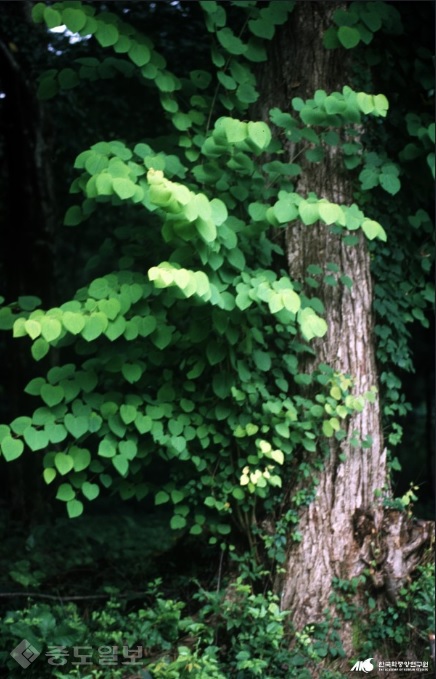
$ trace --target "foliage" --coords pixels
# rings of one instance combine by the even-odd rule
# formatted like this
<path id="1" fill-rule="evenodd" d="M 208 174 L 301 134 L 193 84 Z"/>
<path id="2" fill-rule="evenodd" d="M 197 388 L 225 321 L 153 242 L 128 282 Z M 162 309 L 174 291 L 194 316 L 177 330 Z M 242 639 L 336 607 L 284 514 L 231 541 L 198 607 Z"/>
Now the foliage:
<path id="1" fill-rule="evenodd" d="M 375 249 L 370 242 L 374 288 L 375 331 L 377 338 L 377 356 L 380 367 L 380 384 L 386 441 L 391 450 L 401 443 L 405 418 L 411 407 L 406 398 L 402 384 L 405 371 L 414 373 L 417 357 L 412 354 L 413 334 L 420 333 L 420 327 L 429 328 L 434 301 L 434 289 L 432 273 L 434 269 L 433 225 L 434 163 L 434 123 L 431 103 L 434 99 L 434 74 L 432 44 L 429 40 L 418 47 L 406 38 L 407 29 L 414 31 L 425 24 L 422 16 L 400 12 L 398 7 L 388 3 L 373 4 L 353 2 L 346 13 L 339 13 L 338 20 L 360 30 L 362 23 L 357 21 L 356 16 L 366 17 L 370 12 L 378 33 L 367 42 L 368 47 L 358 52 L 355 62 L 355 78 L 361 88 L 377 84 L 389 99 L 392 108 L 382 128 L 367 121 L 362 139 L 365 149 L 357 166 L 360 189 L 354 195 L 371 215 L 382 222 L 388 234 L 388 241 Z M 392 471 L 399 471 L 400 463 L 392 455 Z M 421 39 L 427 34 L 425 29 L 420 34 Z"/>
<path id="2" fill-rule="evenodd" d="M 406 644 L 419 648 L 422 659 L 429 658 L 426 631 L 434 629 L 434 564 L 428 563 L 418 569 L 419 573 L 412 583 L 401 590 L 398 604 L 380 610 L 369 595 L 366 609 L 357 609 L 351 600 L 356 589 L 365 585 L 365 576 L 350 582 L 337 580 L 333 594 L 339 617 L 332 619 L 327 615 L 325 622 L 307 626 L 304 630 L 294 633 L 286 621 L 289 614 L 280 610 L 278 598 L 270 592 L 264 594 L 256 591 L 256 584 L 261 581 L 262 574 L 240 577 L 228 587 L 217 591 L 206 591 L 199 585 L 193 599 L 197 604 L 191 615 L 186 612 L 186 604 L 164 595 L 160 578 L 149 584 L 138 607 L 114 598 L 85 615 L 75 603 L 29 603 L 24 609 L 7 612 L 0 625 L 4 648 L 12 648 L 24 637 L 43 655 L 26 670 L 29 676 L 65 678 L 84 675 L 93 679 L 130 676 L 129 669 L 135 676 L 139 668 L 146 668 L 155 677 L 180 679 L 185 676 L 222 678 L 230 676 L 241 677 L 312 677 L 311 672 L 327 661 L 321 676 L 325 679 L 344 677 L 340 670 L 349 665 L 338 638 L 342 619 L 353 619 L 356 658 L 382 652 L 388 656 Z M 141 647 L 137 661 L 120 669 L 102 664 L 99 648 L 117 646 L 121 655 Z M 6 650 L 0 657 L 13 675 L 16 666 Z M 80 662 L 79 654 L 85 656 L 88 664 L 74 667 L 74 661 Z"/>
<path id="3" fill-rule="evenodd" d="M 152 605 L 129 612 L 114 601 L 92 614 L 89 625 L 74 606 L 35 604 L 11 613 L 2 624 L 7 642 L 26 636 L 35 645 L 67 639 L 70 644 L 120 643 L 120 630 L 129 629 L 130 641 L 149 639 L 154 676 L 168 677 L 279 676 L 310 677 L 310 665 L 341 658 L 337 621 L 330 620 L 291 637 L 276 597 L 256 590 L 259 564 L 253 563 L 263 548 L 273 564 L 285 562 L 286 539 L 299 540 L 298 511 L 311 501 L 329 438 L 343 439 L 346 419 L 375 398 L 376 389 L 356 395 L 352 375 L 342 375 L 322 363 L 311 375 L 301 371 L 301 359 L 314 353 L 313 342 L 326 334 L 323 303 L 315 294 L 320 283 L 349 288 L 355 283 L 334 265 L 308 267 L 305 282 L 314 296 L 304 294 L 301 282 L 290 280 L 284 254 L 273 235 L 298 219 L 309 228 L 319 220 L 350 248 L 356 247 L 361 231 L 369 242 L 375 279 L 375 313 L 385 422 L 392 447 L 401 439 L 401 427 L 395 420 L 408 412 L 397 369 L 412 369 L 408 326 L 415 321 L 427 326 L 427 310 L 432 302 L 429 200 L 432 185 L 434 126 L 429 114 L 412 108 L 424 90 L 429 98 L 427 54 L 407 111 L 387 83 L 375 90 L 373 72 L 386 57 L 386 41 L 403 33 L 399 11 L 387 3 L 350 3 L 349 9 L 337 11 L 323 41 L 327 49 L 363 47 L 357 84 L 337 92 L 316 91 L 311 100 L 293 99 L 288 110 L 271 109 L 268 122 L 250 119 L 249 108 L 258 98 L 254 68 L 266 58 L 268 42 L 293 9 L 293 3 L 200 2 L 211 45 L 210 57 L 189 72 L 174 74 L 153 42 L 117 14 L 80 1 L 33 5 L 33 19 L 49 28 L 65 24 L 77 37 L 98 43 L 101 52 L 46 71 L 40 78 L 39 96 L 48 102 L 103 79 L 127 77 L 160 108 L 163 137 L 142 129 L 133 143 L 123 138 L 97 139 L 75 159 L 74 202 L 65 213 L 65 226 L 90 231 L 101 213 L 108 233 L 81 273 L 86 282 L 70 300 L 58 295 L 58 306 L 44 311 L 37 296 L 24 296 L 0 307 L 0 327 L 30 346 L 31 357 L 47 371 L 29 381 L 25 391 L 38 405 L 0 428 L 0 450 L 7 463 L 27 452 L 42 466 L 44 481 L 72 518 L 82 521 L 83 504 L 118 494 L 122 501 L 137 500 L 162 509 L 177 537 L 183 530 L 230 550 L 241 535 L 250 548 L 250 567 L 235 553 L 245 577 L 217 594 L 202 590 L 196 615 L 184 615 L 182 603 L 154 592 Z M 303 196 L 294 190 L 303 167 L 283 151 L 290 141 L 311 165 L 322 162 L 327 149 L 332 146 L 355 181 L 355 202 L 349 206 L 334 204 L 311 192 Z M 132 579 L 144 577 L 147 535 L 137 532 L 142 547 L 111 542 L 113 564 Z M 50 565 L 37 554 L 20 559 L 9 571 L 15 583 L 32 588 L 50 580 Z M 374 648 L 404 617 L 401 609 L 374 610 L 361 649 Z M 417 627 L 427 624 L 430 602 L 428 569 L 404 593 L 407 610 L 415 609 Z M 334 604 L 344 618 L 359 614 L 342 595 L 355 592 L 360 583 L 345 583 Z M 84 523 L 78 524 L 78 565 L 96 555 L 87 545 Z M 282 512 L 284 479 L 305 480 L 304 488 L 293 495 Z M 404 622 L 391 637 L 394 643 L 408 639 Z M 262 520 L 267 513 L 275 518 L 274 531 L 264 531 Z M 119 566 L 126 551 L 140 564 Z M 353 445 L 365 448 L 372 442 L 354 437 Z M 90 677 L 101 679 L 106 671 L 93 668 Z"/>
<path id="4" fill-rule="evenodd" d="M 385 652 L 406 647 L 422 648 L 421 653 L 423 658 L 428 660 L 430 653 L 427 635 L 435 629 L 435 594 L 434 587 L 435 573 L 434 562 L 429 561 L 418 567 L 416 575 L 412 581 L 400 590 L 398 600 L 395 605 L 391 605 L 384 609 L 378 610 L 374 599 L 369 597 L 368 604 L 371 611 L 367 621 L 362 626 L 357 636 L 358 652 L 369 656 L 376 649 L 381 650 L 385 644 Z"/>
<path id="5" fill-rule="evenodd" d="M 121 678 L 141 671 L 163 679 L 190 677 L 221 679 L 228 677 L 310 677 L 312 671 L 329 653 L 325 632 L 321 634 L 311 629 L 296 636 L 296 649 L 289 649 L 291 635 L 286 629 L 286 612 L 280 612 L 277 598 L 272 593 L 256 594 L 251 585 L 240 577 L 225 594 L 200 590 L 197 597 L 201 604 L 194 617 L 184 614 L 185 603 L 162 597 L 159 579 L 152 583 L 144 594 L 148 605 L 129 612 L 118 602 L 111 600 L 85 619 L 75 604 L 30 604 L 25 609 L 7 613 L 0 626 L 6 648 L 13 648 L 23 638 L 27 639 L 41 655 L 26 671 L 28 676 L 64 678 L 77 676 L 98 679 Z M 117 646 L 121 661 L 140 646 L 139 656 L 136 661 L 119 669 L 113 666 L 105 667 L 102 661 L 104 648 Z M 14 677 L 15 661 L 2 651 L 1 658 Z M 324 679 L 346 676 L 327 670 L 321 674 Z"/>
<path id="6" fill-rule="evenodd" d="M 32 357 L 39 362 L 54 346 L 70 359 L 27 384 L 26 392 L 41 401 L 32 416 L 23 416 L 1 427 L 1 451 L 8 462 L 20 457 L 25 447 L 41 455 L 45 482 L 58 484 L 56 495 L 72 518 L 82 514 L 84 499 L 91 502 L 106 491 L 119 493 L 122 499 L 153 497 L 156 505 L 172 505 L 171 527 L 200 534 L 206 526 L 213 540 L 230 532 L 232 518 L 251 541 L 249 517 L 257 503 L 280 492 L 282 472 L 298 459 L 299 449 L 314 453 L 313 461 L 304 463 L 303 475 L 322 463 L 323 438 L 344 436 L 340 422 L 375 394 L 353 395 L 351 377 L 336 374 L 324 364 L 311 376 L 298 371 L 298 356 L 310 351 L 309 341 L 326 333 L 321 300 L 304 296 L 298 283 L 289 280 L 281 250 L 269 237 L 270 226 L 280 228 L 299 218 L 308 226 L 319 219 L 353 247 L 353 232 L 360 228 L 369 239 L 387 240 L 383 227 L 356 207 L 335 205 L 310 193 L 306 198 L 295 193 L 290 179 L 302 170 L 296 163 L 282 163 L 282 146 L 265 122 L 237 119 L 257 97 L 249 62 L 264 59 L 255 6 L 243 5 L 253 37 L 243 44 L 225 24 L 225 8 L 204 2 L 208 30 L 217 34 L 211 58 L 217 67 L 226 54 L 234 81 L 217 70 L 220 104 L 236 117 L 215 114 L 211 76 L 205 71 L 194 71 L 185 81 L 171 74 L 151 43 L 114 15 L 77 4 L 34 5 L 33 16 L 50 28 L 61 22 L 85 37 L 92 33 L 100 44 L 128 57 L 121 62 L 158 90 L 163 111 L 173 125 L 171 154 L 142 141 L 131 149 L 120 140 L 97 143 L 79 155 L 74 166 L 81 172 L 70 189 L 84 200 L 66 211 L 65 224 L 75 226 L 90 218 L 99 204 L 133 205 L 145 215 L 134 229 L 120 221 L 101 248 L 113 257 L 116 268 L 77 292 L 75 298 L 45 312 L 32 297 L 2 309 L 2 327 L 13 327 L 14 337 L 30 337 Z M 317 92 L 314 101 L 293 100 L 296 117 L 273 108 L 270 119 L 292 141 L 307 139 L 321 154 L 323 143 L 337 144 L 349 159 L 349 151 L 331 131 L 335 127 L 350 135 L 363 115 L 385 116 L 388 104 L 384 95 L 371 96 L 345 86 L 342 93 Z M 40 96 L 53 96 L 56 85 L 69 89 L 89 73 L 80 59 L 78 71 L 44 74 L 41 80 Z M 353 285 L 332 263 L 328 272 L 308 270 L 308 280 L 315 290 L 321 274 L 330 285 Z M 284 21 L 292 4 L 272 3 L 261 19 L 272 27 Z M 318 393 L 310 399 L 298 394 L 300 385 L 316 384 Z M 317 122 L 319 134 L 308 126 Z M 192 108 L 181 110 L 188 99 Z"/>

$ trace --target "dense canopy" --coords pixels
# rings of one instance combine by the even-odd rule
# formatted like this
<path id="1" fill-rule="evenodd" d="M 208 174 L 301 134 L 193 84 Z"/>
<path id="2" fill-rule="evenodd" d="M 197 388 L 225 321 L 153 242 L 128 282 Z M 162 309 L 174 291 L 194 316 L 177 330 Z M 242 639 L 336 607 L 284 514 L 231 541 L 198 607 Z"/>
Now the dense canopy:
<path id="1" fill-rule="evenodd" d="M 361 660 L 409 662 L 420 676 L 432 666 L 430 636 L 434 636 L 434 546 L 433 335 L 434 72 L 434 2 L 268 2 L 74 2 L 0 3 L 0 156 L 7 170 L 0 181 L 4 249 L 0 264 L 2 380 L 0 390 L 0 461 L 4 480 L 0 502 L 3 635 L 7 650 L 0 655 L 11 677 L 26 667 L 29 676 L 101 679 L 135 676 L 171 678 L 344 677 Z M 105 668 L 99 649 L 118 647 L 117 668 Z M 74 663 L 73 648 L 90 647 L 90 663 Z M 25 638 L 32 648 L 32 665 L 19 651 L 9 654 Z M 133 667 L 125 665 L 126 647 L 140 649 Z"/>

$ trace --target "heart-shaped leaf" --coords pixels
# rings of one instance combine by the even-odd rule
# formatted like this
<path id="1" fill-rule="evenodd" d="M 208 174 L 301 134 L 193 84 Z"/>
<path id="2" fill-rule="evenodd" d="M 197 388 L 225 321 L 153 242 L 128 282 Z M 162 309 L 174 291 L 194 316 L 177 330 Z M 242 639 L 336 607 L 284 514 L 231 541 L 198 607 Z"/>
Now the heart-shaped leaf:
<path id="1" fill-rule="evenodd" d="M 44 384 L 41 389 L 40 395 L 46 404 L 50 407 L 52 407 L 61 403 L 64 397 L 64 391 L 62 387 L 58 386 L 53 386 L 49 384 Z"/>
<path id="2" fill-rule="evenodd" d="M 2 453 L 6 461 L 9 462 L 20 457 L 24 449 L 24 445 L 21 439 L 15 439 L 10 436 L 6 436 L 2 441 L 1 445 Z"/>
<path id="3" fill-rule="evenodd" d="M 65 417 L 64 422 L 67 429 L 71 435 L 78 439 L 85 434 L 88 430 L 88 418 L 84 416 L 79 416 L 77 417 L 69 413 Z"/>
<path id="4" fill-rule="evenodd" d="M 67 511 L 69 518 L 75 518 L 79 516 L 83 513 L 83 503 L 75 499 L 68 502 L 67 503 Z"/>
<path id="5" fill-rule="evenodd" d="M 57 469 L 62 476 L 66 474 L 73 469 L 74 465 L 73 458 L 68 454 L 61 452 L 55 454 L 54 463 Z"/>
<path id="6" fill-rule="evenodd" d="M 81 490 L 83 494 L 87 499 L 91 501 L 97 498 L 100 492 L 100 488 L 97 484 L 91 483 L 86 481 L 86 482 L 82 484 Z"/>

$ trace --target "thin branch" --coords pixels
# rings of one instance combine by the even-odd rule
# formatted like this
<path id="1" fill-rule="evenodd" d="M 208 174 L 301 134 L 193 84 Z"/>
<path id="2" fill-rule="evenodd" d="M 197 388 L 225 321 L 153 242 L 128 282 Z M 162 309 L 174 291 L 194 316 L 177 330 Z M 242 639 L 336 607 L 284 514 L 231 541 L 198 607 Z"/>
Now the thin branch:
<path id="1" fill-rule="evenodd" d="M 115 595 L 109 594 L 81 595 L 64 596 L 60 595 L 41 594 L 34 592 L 0 592 L 0 598 L 27 597 L 59 601 L 77 601 L 99 599 L 109 599 Z M 117 594 L 116 598 L 126 599 L 127 598 L 138 598 L 146 596 L 146 593 L 142 592 L 133 592 L 129 594 Z"/>

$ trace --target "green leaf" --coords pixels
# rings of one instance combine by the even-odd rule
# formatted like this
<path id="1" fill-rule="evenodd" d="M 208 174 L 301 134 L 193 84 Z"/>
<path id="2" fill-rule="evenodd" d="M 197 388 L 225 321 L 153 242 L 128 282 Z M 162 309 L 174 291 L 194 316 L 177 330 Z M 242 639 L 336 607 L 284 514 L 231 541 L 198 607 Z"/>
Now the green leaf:
<path id="1" fill-rule="evenodd" d="M 31 426 L 25 430 L 23 434 L 25 441 L 31 450 L 35 451 L 43 449 L 47 447 L 49 442 L 48 436 L 46 432 L 41 430 L 37 430 L 35 427 Z"/>
<path id="2" fill-rule="evenodd" d="M 41 333 L 41 324 L 37 321 L 33 319 L 29 319 L 24 322 L 24 327 L 27 333 L 33 340 L 37 338 Z"/>
<path id="3" fill-rule="evenodd" d="M 280 199 L 273 207 L 273 211 L 279 223 L 282 224 L 295 220 L 298 216 L 298 211 L 297 206 L 285 199 Z M 262 220 L 265 216 L 263 213 Z"/>
<path id="4" fill-rule="evenodd" d="M 265 371 L 269 371 L 271 368 L 271 357 L 269 353 L 258 350 L 253 351 L 253 358 L 256 365 L 259 370 Z"/>
<path id="5" fill-rule="evenodd" d="M 120 316 L 112 322 L 111 321 L 105 331 L 105 335 L 110 341 L 114 341 L 124 334 L 127 328 L 127 324 L 126 319 L 122 316 Z"/>
<path id="6" fill-rule="evenodd" d="M 151 55 L 149 48 L 145 44 L 134 43 L 128 52 L 130 58 L 137 66 L 141 67 L 145 65 L 150 61 Z"/>
<path id="7" fill-rule="evenodd" d="M 74 472 L 81 472 L 89 466 L 91 462 L 91 455 L 89 450 L 76 447 L 77 446 L 72 446 L 69 452 L 70 455 L 73 460 Z"/>
<path id="8" fill-rule="evenodd" d="M 117 455 L 112 458 L 112 461 L 113 465 L 118 472 L 122 477 L 126 476 L 129 468 L 129 462 L 125 457 L 120 455 Z"/>
<path id="9" fill-rule="evenodd" d="M 281 291 L 281 297 L 283 302 L 284 308 L 293 313 L 296 314 L 300 308 L 301 304 L 301 300 L 297 293 L 292 290 L 285 289 Z"/>
<path id="10" fill-rule="evenodd" d="M 173 504 L 177 504 L 181 502 L 185 497 L 185 493 L 179 490 L 172 490 L 171 493 L 171 499 L 173 503 Z"/>
<path id="11" fill-rule="evenodd" d="M 377 222 L 373 220 L 365 219 L 362 223 L 361 227 L 363 231 L 369 240 L 373 240 L 379 236 L 381 231 L 381 225 Z"/>
<path id="12" fill-rule="evenodd" d="M 219 42 L 226 51 L 233 55 L 239 55 L 243 54 L 247 51 L 247 47 L 239 38 L 235 36 L 233 32 L 230 28 L 226 27 L 216 32 L 216 36 Z"/>
<path id="13" fill-rule="evenodd" d="M 120 415 L 123 422 L 127 425 L 135 421 L 137 414 L 137 410 L 134 406 L 126 404 L 122 404 L 120 408 Z"/>
<path id="14" fill-rule="evenodd" d="M 116 44 L 119 38 L 119 34 L 118 30 L 115 25 L 109 23 L 105 23 L 99 20 L 97 29 L 95 33 L 95 37 L 102 47 L 108 47 Z"/>
<path id="15" fill-rule="evenodd" d="M 108 439 L 102 439 L 99 444 L 98 453 L 99 456 L 109 458 L 113 458 L 116 453 L 116 445 L 112 440 Z"/>
<path id="16" fill-rule="evenodd" d="M 336 400 L 340 400 L 342 396 L 342 393 L 340 388 L 336 385 L 330 389 L 330 396 Z"/>
<path id="17" fill-rule="evenodd" d="M 240 101 L 244 103 L 249 104 L 256 102 L 259 97 L 259 93 L 255 90 L 254 86 L 249 83 L 242 83 L 237 90 L 237 96 Z"/>
<path id="18" fill-rule="evenodd" d="M 218 398 L 223 399 L 230 395 L 233 382 L 233 378 L 228 372 L 224 371 L 214 374 L 212 382 L 212 387 L 215 394 Z"/>
<path id="19" fill-rule="evenodd" d="M 345 222 L 344 215 L 342 209 L 338 205 L 330 203 L 319 203 L 318 206 L 319 211 L 319 215 L 324 222 L 328 225 L 338 222 L 338 221 Z"/>
<path id="20" fill-rule="evenodd" d="M 66 330 L 72 334 L 77 335 L 81 333 L 86 324 L 86 320 L 85 316 L 80 313 L 73 312 L 69 311 L 65 311 L 62 316 L 62 323 Z"/>
<path id="21" fill-rule="evenodd" d="M 220 343 L 212 339 L 207 345 L 206 350 L 206 356 L 208 361 L 211 365 L 215 365 L 223 361 L 226 356 L 226 347 L 224 343 Z"/>
<path id="22" fill-rule="evenodd" d="M 97 195 L 109 196 L 113 194 L 113 178 L 108 172 L 104 172 L 95 177 L 95 186 Z"/>
<path id="23" fill-rule="evenodd" d="M 64 420 L 65 427 L 74 438 L 78 439 L 86 433 L 88 432 L 88 418 L 84 416 L 75 416 L 69 412 L 65 417 Z"/>
<path id="24" fill-rule="evenodd" d="M 11 422 L 10 427 L 13 432 L 19 436 L 23 434 L 25 429 L 32 423 L 32 418 L 25 416 L 21 416 L 16 418 Z"/>
<path id="25" fill-rule="evenodd" d="M 324 159 L 324 150 L 320 147 L 316 147 L 318 148 L 310 149 L 305 152 L 305 157 L 311 162 L 319 162 Z"/>
<path id="26" fill-rule="evenodd" d="M 280 450 L 272 450 L 270 454 L 269 453 L 269 457 L 279 464 L 282 465 L 284 464 L 284 455 L 282 451 Z"/>
<path id="27" fill-rule="evenodd" d="M 15 439 L 10 436 L 6 436 L 1 443 L 1 448 L 3 456 L 7 462 L 9 462 L 20 457 L 24 449 L 24 445 L 21 439 Z"/>
<path id="28" fill-rule="evenodd" d="M 40 393 L 41 397 L 48 406 L 52 407 L 62 402 L 64 398 L 64 391 L 62 387 L 58 386 L 53 386 L 48 384 L 44 384 L 41 388 Z"/>
<path id="29" fill-rule="evenodd" d="M 372 95 L 367 94 L 363 92 L 359 92 L 356 96 L 357 103 L 359 107 L 364 114 L 370 114 L 374 109 L 374 99 Z"/>
<path id="30" fill-rule="evenodd" d="M 185 518 L 179 515 L 175 515 L 171 518 L 170 525 L 173 530 L 177 530 L 182 529 L 186 526 L 187 522 Z"/>
<path id="31" fill-rule="evenodd" d="M 257 37 L 266 39 L 270 39 L 274 36 L 275 28 L 273 24 L 261 18 L 249 21 L 248 24 L 250 31 Z"/>
<path id="32" fill-rule="evenodd" d="M 65 226 L 76 226 L 82 222 L 84 218 L 82 212 L 82 208 L 77 205 L 73 205 L 69 207 L 65 214 L 64 221 Z"/>
<path id="33" fill-rule="evenodd" d="M 353 285 L 353 281 L 349 276 L 345 275 L 341 275 L 340 278 L 340 280 L 344 286 L 345 285 L 347 288 L 351 289 Z"/>
<path id="34" fill-rule="evenodd" d="M 169 73 L 165 71 L 161 71 L 157 77 L 155 78 L 155 82 L 160 91 L 165 92 L 171 92 L 175 91 L 178 87 L 178 83 L 176 78 Z"/>
<path id="35" fill-rule="evenodd" d="M 136 456 L 138 452 L 138 448 L 136 442 L 132 439 L 127 440 L 119 442 L 119 450 L 122 455 L 128 460 L 133 460 Z"/>
<path id="36" fill-rule="evenodd" d="M 232 494 L 235 499 L 239 501 L 244 500 L 245 496 L 244 490 L 241 488 L 237 488 L 237 487 L 232 490 Z"/>
<path id="37" fill-rule="evenodd" d="M 73 89 L 75 87 L 80 83 L 79 78 L 77 74 L 73 69 L 69 68 L 64 68 L 59 72 L 58 76 L 58 80 L 61 87 L 65 90 Z"/>
<path id="38" fill-rule="evenodd" d="M 255 145 L 258 149 L 263 150 L 267 148 L 270 143 L 272 138 L 270 129 L 266 123 L 262 122 L 248 122 L 247 128 L 248 130 L 248 135 L 250 139 Z"/>
<path id="39" fill-rule="evenodd" d="M 319 207 L 318 203 L 309 203 L 303 199 L 298 207 L 299 213 L 302 220 L 305 225 L 310 225 L 314 223 L 319 220 Z"/>
<path id="40" fill-rule="evenodd" d="M 374 109 L 380 116 L 385 117 L 389 108 L 389 103 L 385 95 L 381 94 L 373 96 L 374 102 Z"/>
<path id="41" fill-rule="evenodd" d="M 99 153 L 95 151 L 90 151 L 90 154 L 87 158 L 85 162 L 85 168 L 89 174 L 93 175 L 101 172 L 108 167 L 108 160 L 107 155 Z"/>
<path id="42" fill-rule="evenodd" d="M 47 27 L 51 29 L 62 25 L 62 18 L 60 13 L 56 10 L 50 7 L 46 7 L 43 14 Z"/>
<path id="43" fill-rule="evenodd" d="M 134 364 L 124 363 L 122 366 L 122 373 L 126 380 L 127 381 L 132 384 L 136 382 L 141 378 L 142 374 L 142 369 L 138 364 Z"/>
<path id="44" fill-rule="evenodd" d="M 48 342 L 52 342 L 59 338 L 62 332 L 62 324 L 58 319 L 47 316 L 41 317 L 41 330 L 43 338 Z"/>
<path id="45" fill-rule="evenodd" d="M 339 41 L 337 34 L 337 30 L 334 26 L 330 26 L 325 32 L 323 38 L 323 46 L 327 49 L 334 49 L 340 47 L 341 43 Z"/>
<path id="46" fill-rule="evenodd" d="M 107 300 L 103 299 L 98 302 L 98 306 L 99 310 L 107 316 L 109 320 L 115 320 L 121 309 L 121 304 L 116 298 L 112 298 Z"/>
<path id="47" fill-rule="evenodd" d="M 15 317 L 12 312 L 12 310 L 8 307 L 4 307 L 0 309 L 0 330 L 10 330 L 13 328 Z"/>
<path id="48" fill-rule="evenodd" d="M 228 213 L 227 208 L 224 202 L 217 198 L 215 198 L 210 201 L 211 213 L 212 218 L 216 226 L 218 226 L 222 224 L 226 221 L 228 217 Z"/>
<path id="49" fill-rule="evenodd" d="M 134 196 L 136 192 L 137 186 L 134 182 L 127 178 L 116 177 L 112 179 L 112 186 L 114 191 L 120 198 L 124 200 L 130 198 Z"/>
<path id="50" fill-rule="evenodd" d="M 155 499 L 155 505 L 159 505 L 167 503 L 170 499 L 170 495 L 166 492 L 164 491 L 160 491 L 156 494 Z"/>
<path id="51" fill-rule="evenodd" d="M 245 269 L 246 262 L 245 257 L 241 250 L 239 248 L 235 248 L 229 251 L 228 256 L 228 262 L 237 269 L 241 271 Z"/>
<path id="52" fill-rule="evenodd" d="M 67 502 L 67 511 L 69 518 L 76 518 L 82 514 L 83 512 L 83 503 L 75 499 Z"/>
<path id="53" fill-rule="evenodd" d="M 65 483 L 60 485 L 57 491 L 56 499 L 67 502 L 73 500 L 76 495 L 75 491 L 70 483 Z M 50 471 L 55 471 L 54 469 Z"/>
<path id="54" fill-rule="evenodd" d="M 41 298 L 34 296 L 18 296 L 18 303 L 21 309 L 29 311 L 33 310 L 41 304 Z"/>
<path id="55" fill-rule="evenodd" d="M 85 12 L 79 9 L 67 8 L 63 10 L 62 15 L 63 20 L 68 29 L 73 33 L 78 33 L 85 26 L 87 19 Z"/>
<path id="56" fill-rule="evenodd" d="M 209 85 L 211 81 L 211 75 L 208 71 L 200 70 L 194 70 L 190 72 L 190 77 L 191 81 L 195 84 L 197 88 L 202 89 L 206 89 Z"/>
<path id="57" fill-rule="evenodd" d="M 399 191 L 401 187 L 401 183 L 399 179 L 395 175 L 391 174 L 386 174 L 382 172 L 379 176 L 379 180 L 380 184 L 384 190 L 388 192 L 389 194 L 394 195 Z"/>
<path id="58" fill-rule="evenodd" d="M 81 487 L 81 491 L 86 498 L 91 501 L 97 498 L 100 493 L 100 487 L 96 484 L 85 481 Z"/>
<path id="59" fill-rule="evenodd" d="M 247 123 L 236 119 L 224 117 L 218 120 L 216 126 L 216 130 L 223 128 L 227 139 L 229 143 L 233 143 L 235 144 L 244 141 L 247 137 L 248 134 Z"/>
<path id="60" fill-rule="evenodd" d="M 307 307 L 308 308 L 301 309 L 298 313 L 298 321 L 304 338 L 309 341 L 315 337 L 323 337 L 326 333 L 328 328 L 325 320 L 318 316 L 311 308 Z"/>
<path id="61" fill-rule="evenodd" d="M 100 300 L 106 297 L 110 294 L 110 288 L 108 282 L 105 278 L 97 278 L 90 284 L 89 289 L 89 295 L 95 299 Z"/>
<path id="62" fill-rule="evenodd" d="M 61 475 L 65 475 L 73 469 L 74 465 L 73 458 L 69 454 L 61 452 L 57 452 L 55 456 L 54 461 L 54 465 Z"/>
<path id="63" fill-rule="evenodd" d="M 43 21 L 44 17 L 44 11 L 46 7 L 45 3 L 41 2 L 39 2 L 32 6 L 31 16 L 33 20 L 35 23 L 39 23 Z"/>
<path id="64" fill-rule="evenodd" d="M 88 342 L 91 342 L 98 338 L 108 327 L 108 320 L 106 316 L 100 312 L 96 312 L 89 315 L 91 316 L 85 317 L 85 325 L 81 333 L 82 337 Z"/>
<path id="65" fill-rule="evenodd" d="M 347 26 L 340 26 L 337 32 L 337 36 L 341 44 L 347 49 L 351 49 L 357 46 L 360 41 L 361 37 L 359 32 L 357 29 Z"/>
<path id="66" fill-rule="evenodd" d="M 91 370 L 87 370 L 85 371 L 81 371 L 76 373 L 75 378 L 80 386 L 80 387 L 85 393 L 89 393 L 94 390 L 98 383 L 98 378 L 96 374 Z"/>
<path id="67" fill-rule="evenodd" d="M 46 468 L 43 473 L 43 477 L 46 484 L 48 485 L 56 478 L 57 474 L 56 470 L 52 468 Z"/>
<path id="68" fill-rule="evenodd" d="M 198 218 L 195 223 L 196 228 L 199 234 L 203 240 L 207 243 L 211 243 L 215 241 L 217 236 L 217 232 L 215 224 L 210 220 L 205 220 Z"/>

